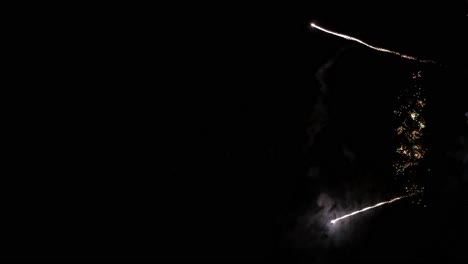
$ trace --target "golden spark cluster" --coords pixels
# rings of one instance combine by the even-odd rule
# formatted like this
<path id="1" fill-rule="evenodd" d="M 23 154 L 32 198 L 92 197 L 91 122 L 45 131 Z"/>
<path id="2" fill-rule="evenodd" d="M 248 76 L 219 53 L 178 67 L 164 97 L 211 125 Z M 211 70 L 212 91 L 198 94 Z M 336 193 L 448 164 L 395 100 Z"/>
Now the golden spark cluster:
<path id="1" fill-rule="evenodd" d="M 411 86 L 403 91 L 403 94 L 398 97 L 401 103 L 399 109 L 394 111 L 397 117 L 401 122 L 399 126 L 394 130 L 398 139 L 399 145 L 396 149 L 397 158 L 393 166 L 396 172 L 396 178 L 406 178 L 405 191 L 407 195 L 421 194 L 424 188 L 412 182 L 413 177 L 417 170 L 418 166 L 424 158 L 427 151 L 423 138 L 426 126 L 426 122 L 422 114 L 427 101 L 422 97 L 421 93 L 422 89 L 419 80 L 421 77 L 421 70 L 413 74 L 412 78 L 414 82 Z M 419 199 L 417 203 L 421 201 Z"/>

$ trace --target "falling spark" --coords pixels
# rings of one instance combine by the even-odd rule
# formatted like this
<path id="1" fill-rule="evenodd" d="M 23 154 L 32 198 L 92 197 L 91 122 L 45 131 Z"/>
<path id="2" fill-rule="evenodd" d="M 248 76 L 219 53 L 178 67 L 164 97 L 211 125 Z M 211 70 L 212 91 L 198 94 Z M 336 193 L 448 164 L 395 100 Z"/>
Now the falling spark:
<path id="1" fill-rule="evenodd" d="M 392 199 L 388 201 L 382 202 L 377 204 L 351 213 L 343 216 L 339 218 L 332 220 L 331 221 L 332 224 L 334 224 L 338 221 L 356 214 L 358 214 L 371 209 L 387 204 L 389 204 L 401 199 L 408 197 L 409 196 L 401 196 Z"/>
<path id="2" fill-rule="evenodd" d="M 438 63 L 432 60 L 424 60 L 416 58 L 416 57 L 403 54 L 393 51 L 386 49 L 373 46 L 366 43 L 356 38 L 343 34 L 342 34 L 325 29 L 313 23 L 310 23 L 311 27 L 316 28 L 322 31 L 342 38 L 360 43 L 372 49 L 379 51 L 393 54 L 401 57 L 406 59 L 413 60 L 425 63 L 432 63 L 436 64 Z"/>

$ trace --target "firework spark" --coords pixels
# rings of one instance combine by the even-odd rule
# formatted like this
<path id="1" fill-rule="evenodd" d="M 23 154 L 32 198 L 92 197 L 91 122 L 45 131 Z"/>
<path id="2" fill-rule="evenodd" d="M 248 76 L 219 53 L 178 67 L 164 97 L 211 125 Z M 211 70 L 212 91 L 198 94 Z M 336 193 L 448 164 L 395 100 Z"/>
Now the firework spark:
<path id="1" fill-rule="evenodd" d="M 427 60 L 419 59 L 413 56 L 402 54 L 398 52 L 378 47 L 373 46 L 364 42 L 363 41 L 353 37 L 343 34 L 331 31 L 323 28 L 313 23 L 310 23 L 311 27 L 316 28 L 322 31 L 342 38 L 360 43 L 370 48 L 375 50 L 392 54 L 399 56 L 406 59 L 418 61 L 424 63 L 431 63 L 438 64 L 438 63 L 432 60 Z"/>
<path id="2" fill-rule="evenodd" d="M 424 108 L 426 104 L 426 100 L 423 95 L 423 91 L 420 80 L 422 77 L 422 71 L 417 71 L 412 74 L 411 78 L 412 82 L 411 86 L 403 90 L 398 98 L 399 102 L 399 109 L 394 111 L 399 122 L 399 126 L 395 129 L 399 146 L 396 149 L 397 156 L 394 165 L 396 171 L 396 175 L 395 179 L 404 180 L 402 183 L 407 194 L 422 194 L 425 188 L 416 183 L 416 179 L 427 172 L 424 168 L 424 160 L 427 149 L 425 145 L 424 134 L 425 129 Z M 419 204 L 421 199 L 415 202 Z"/>
<path id="3" fill-rule="evenodd" d="M 368 207 L 365 208 L 358 211 L 356 211 L 330 221 L 332 222 L 330 223 L 334 224 L 338 221 L 356 214 L 358 214 L 371 209 L 387 204 L 389 204 L 401 199 L 408 197 L 409 196 L 401 196 L 392 199 L 388 201 L 382 202 L 372 206 Z"/>

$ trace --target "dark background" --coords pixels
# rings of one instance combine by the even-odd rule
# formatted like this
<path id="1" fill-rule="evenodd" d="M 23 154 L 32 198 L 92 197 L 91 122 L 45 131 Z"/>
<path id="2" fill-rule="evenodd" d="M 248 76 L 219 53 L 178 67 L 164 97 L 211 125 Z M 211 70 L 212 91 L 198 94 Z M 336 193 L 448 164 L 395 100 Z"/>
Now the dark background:
<path id="1" fill-rule="evenodd" d="M 457 138 L 466 134 L 464 88 L 466 84 L 466 6 L 464 1 L 417 1 L 409 4 L 404 1 L 371 3 L 364 1 L 311 1 L 307 4 L 177 4 L 172 6 L 108 4 L 96 5 L 30 5 L 12 8 L 8 21 L 12 32 L 13 80 L 9 85 L 5 114 L 8 148 L 2 187 L 4 229 L 1 257 L 7 259 L 48 259 L 241 260 L 333 262 L 345 259 L 362 260 L 466 260 L 466 180 L 461 176 L 463 167 L 447 154 L 458 151 Z M 361 233 L 355 243 L 328 246 L 302 227 L 298 219 L 309 210 L 316 210 L 316 198 L 324 192 L 336 197 L 347 190 L 363 205 L 392 196 L 391 179 L 393 112 L 397 105 L 395 97 L 415 69 L 427 73 L 429 145 L 433 171 L 425 184 L 430 188 L 425 202 L 433 207 L 425 211 L 406 202 L 383 209 L 365 218 L 366 227 L 357 221 L 353 232 Z M 360 38 L 372 44 L 415 56 L 440 61 L 446 68 L 424 65 L 368 49 L 358 44 L 310 29 L 310 22 Z M 320 92 L 316 72 L 340 50 L 344 50 L 326 77 L 328 86 L 325 93 Z M 310 172 L 318 163 L 322 171 L 311 179 Z M 350 161 L 346 161 L 343 145 L 350 150 Z M 322 117 L 328 121 L 322 130 L 319 125 Z M 318 108 L 318 97 L 326 101 Z"/>

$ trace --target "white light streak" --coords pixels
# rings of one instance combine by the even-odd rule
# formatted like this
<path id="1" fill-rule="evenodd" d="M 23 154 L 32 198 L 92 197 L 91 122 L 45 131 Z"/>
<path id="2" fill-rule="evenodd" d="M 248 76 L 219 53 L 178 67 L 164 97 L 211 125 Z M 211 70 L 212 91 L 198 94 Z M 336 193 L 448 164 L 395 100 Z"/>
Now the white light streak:
<path id="1" fill-rule="evenodd" d="M 311 27 L 316 28 L 322 31 L 342 38 L 360 43 L 372 49 L 379 51 L 393 54 L 401 57 L 406 59 L 413 60 L 425 63 L 432 63 L 436 64 L 438 63 L 432 60 L 424 60 L 416 58 L 416 57 L 403 54 L 399 53 L 400 52 L 393 51 L 386 49 L 373 46 L 362 41 L 356 38 L 343 34 L 342 34 L 325 29 L 313 23 L 310 23 Z"/>
<path id="2" fill-rule="evenodd" d="M 338 221 L 356 214 L 358 214 L 371 209 L 387 204 L 389 204 L 401 199 L 408 197 L 409 196 L 401 196 L 392 199 L 388 201 L 382 202 L 372 206 L 368 207 L 365 208 L 358 211 L 356 211 L 338 218 L 330 221 L 332 222 L 330 223 L 334 224 Z"/>

